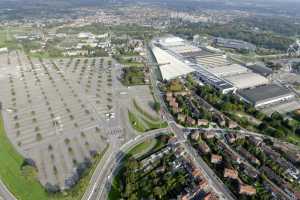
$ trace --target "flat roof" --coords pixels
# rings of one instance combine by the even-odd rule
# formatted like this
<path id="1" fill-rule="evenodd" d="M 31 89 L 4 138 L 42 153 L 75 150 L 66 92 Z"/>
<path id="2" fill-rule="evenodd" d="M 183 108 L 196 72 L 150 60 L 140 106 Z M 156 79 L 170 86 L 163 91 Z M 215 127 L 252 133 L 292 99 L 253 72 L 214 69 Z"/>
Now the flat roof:
<path id="1" fill-rule="evenodd" d="M 185 75 L 191 72 L 196 71 L 191 67 L 190 67 L 188 63 L 185 62 L 171 52 L 165 49 L 163 49 L 159 47 L 153 46 L 152 51 L 154 56 L 155 56 L 157 63 L 161 66 L 159 66 L 162 76 L 164 80 L 168 80 L 173 79 L 179 76 Z"/>
<path id="2" fill-rule="evenodd" d="M 238 74 L 246 73 L 249 72 L 248 68 L 245 67 L 238 64 L 233 64 L 229 65 L 220 66 L 210 67 L 212 66 L 205 67 L 208 71 L 219 77 L 230 76 Z"/>
<path id="3" fill-rule="evenodd" d="M 181 55 L 187 58 L 191 58 L 191 57 L 193 58 L 194 57 L 206 55 L 210 55 L 214 54 L 207 51 L 201 50 L 198 51 L 188 52 L 180 53 Z"/>
<path id="4" fill-rule="evenodd" d="M 269 84 L 271 85 L 265 85 L 256 87 L 256 88 L 240 90 L 239 89 L 238 94 L 250 102 L 254 104 L 256 104 L 259 102 L 271 100 L 277 98 L 283 97 L 291 95 L 295 95 L 292 92 L 287 89 L 280 86 L 273 84 Z"/>
<path id="5" fill-rule="evenodd" d="M 264 76 L 270 76 L 268 75 L 272 74 L 272 69 L 269 68 L 263 65 L 259 64 L 253 64 L 255 65 L 250 65 L 246 67 L 252 70 L 252 71 L 260 74 Z"/>
<path id="6" fill-rule="evenodd" d="M 248 73 L 243 73 L 235 75 L 228 76 L 224 77 L 224 79 L 231 83 L 236 87 L 239 89 L 253 88 L 254 87 L 261 85 L 269 84 L 269 80 L 266 78 L 258 74 L 251 72 L 246 72 Z"/>

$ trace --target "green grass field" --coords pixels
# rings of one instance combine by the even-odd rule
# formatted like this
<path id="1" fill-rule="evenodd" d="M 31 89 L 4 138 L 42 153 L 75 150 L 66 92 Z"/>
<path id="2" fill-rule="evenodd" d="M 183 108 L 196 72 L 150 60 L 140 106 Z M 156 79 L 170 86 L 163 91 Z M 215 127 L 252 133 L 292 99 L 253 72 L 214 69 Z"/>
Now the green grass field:
<path id="1" fill-rule="evenodd" d="M 156 145 L 157 141 L 156 139 L 151 139 L 153 140 L 147 140 L 144 142 L 140 144 L 139 144 L 133 148 L 128 152 L 128 154 L 133 155 L 140 154 L 140 153 L 145 151 L 148 150 L 148 151 L 152 149 L 148 149 L 154 145 Z"/>
<path id="2" fill-rule="evenodd" d="M 137 118 L 136 115 L 135 116 L 132 112 L 128 111 L 129 119 L 130 122 L 133 128 L 139 132 L 145 132 L 147 129 L 140 120 L 140 119 Z"/>
<path id="3" fill-rule="evenodd" d="M 299 136 L 290 134 L 289 136 L 288 134 L 287 141 L 296 145 L 300 146 L 300 137 Z"/>
<path id="4" fill-rule="evenodd" d="M 48 194 L 44 189 L 37 179 L 33 176 L 25 176 L 21 169 L 24 159 L 14 148 L 7 137 L 4 130 L 2 118 L 0 118 L 0 177 L 2 181 L 16 198 L 19 200 L 80 200 L 83 195 L 88 184 L 97 165 L 100 161 L 108 146 L 105 149 L 102 153 L 97 155 L 93 160 L 92 167 L 83 174 L 83 176 L 77 184 L 71 189 L 67 191 L 53 195 Z"/>
<path id="5" fill-rule="evenodd" d="M 145 116 L 145 117 L 149 118 L 149 120 L 155 121 L 159 121 L 159 118 L 154 116 L 153 116 L 146 111 L 139 105 L 138 104 L 136 100 L 134 98 L 133 102 L 135 109 Z"/>
<path id="6" fill-rule="evenodd" d="M 130 122 L 133 128 L 139 132 L 144 132 L 156 129 L 165 128 L 168 126 L 167 122 L 161 120 L 157 117 L 153 116 L 140 107 L 136 101 L 137 100 L 133 100 L 133 102 L 136 113 L 128 111 L 129 117 Z"/>
<path id="7" fill-rule="evenodd" d="M 161 128 L 165 128 L 169 125 L 168 124 L 167 122 L 159 121 L 154 122 L 149 120 L 150 119 L 143 118 L 142 119 L 146 124 L 150 130 L 152 130 Z"/>
<path id="8" fill-rule="evenodd" d="M 131 60 L 132 59 L 125 57 L 120 57 L 122 56 L 116 58 L 116 60 L 121 64 L 134 67 L 142 67 L 144 66 L 143 63 Z"/>

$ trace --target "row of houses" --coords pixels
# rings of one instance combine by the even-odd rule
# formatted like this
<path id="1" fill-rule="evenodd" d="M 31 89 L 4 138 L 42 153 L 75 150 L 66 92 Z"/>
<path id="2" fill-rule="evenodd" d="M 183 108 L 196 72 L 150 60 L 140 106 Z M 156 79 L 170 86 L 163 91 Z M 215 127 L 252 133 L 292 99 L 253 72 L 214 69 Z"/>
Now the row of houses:
<path id="1" fill-rule="evenodd" d="M 177 96 L 185 96 L 190 95 L 190 92 L 186 91 L 182 91 L 184 92 L 167 92 L 166 95 L 166 99 L 169 106 L 173 113 L 177 115 L 177 121 L 180 123 L 186 124 L 189 126 L 207 126 L 209 125 L 209 121 L 205 119 L 196 119 L 188 115 L 182 113 L 182 108 L 180 108 L 178 103 L 176 99 Z"/>
<path id="2" fill-rule="evenodd" d="M 183 200 L 189 200 L 191 199 L 195 200 L 199 199 L 210 200 L 218 200 L 219 198 L 217 194 L 210 188 L 208 181 L 204 176 L 202 170 L 197 167 L 192 157 L 185 152 L 184 149 L 181 144 L 178 143 L 176 138 L 174 137 L 169 139 L 169 144 L 173 149 L 175 153 L 176 151 L 176 156 L 177 158 L 185 169 L 189 172 L 191 178 L 195 184 L 195 186 L 190 188 L 186 188 L 184 192 L 178 198 L 178 199 Z"/>
<path id="3" fill-rule="evenodd" d="M 206 131 L 202 133 L 198 132 L 200 131 L 196 131 L 191 134 L 190 138 L 196 141 L 202 141 L 197 145 L 197 149 L 201 154 L 205 155 L 210 154 L 210 162 L 215 165 L 220 164 L 222 163 L 223 159 L 222 155 L 211 153 L 211 149 L 210 148 L 205 141 L 200 139 L 200 137 L 206 140 L 212 139 L 216 137 L 216 136 L 215 132 L 211 131 Z M 238 182 L 238 190 L 239 194 L 248 195 L 248 196 L 252 196 L 256 194 L 256 190 L 253 186 L 249 185 L 246 184 L 242 182 L 239 177 L 239 173 L 236 169 L 228 168 L 224 168 L 223 176 L 230 179 L 237 180 Z M 239 163 L 241 162 L 241 158 L 230 150 L 227 147 L 222 141 L 218 140 L 217 145 L 221 148 L 224 153 L 224 155 L 231 160 L 235 160 Z"/>

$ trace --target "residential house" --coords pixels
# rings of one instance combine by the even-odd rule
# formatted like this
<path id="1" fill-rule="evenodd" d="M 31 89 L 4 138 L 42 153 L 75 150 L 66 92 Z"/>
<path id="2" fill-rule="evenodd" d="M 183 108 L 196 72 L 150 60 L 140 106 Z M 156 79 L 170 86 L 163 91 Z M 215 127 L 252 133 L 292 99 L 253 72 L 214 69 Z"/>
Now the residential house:
<path id="1" fill-rule="evenodd" d="M 174 92 L 174 96 L 179 96 L 177 95 L 182 96 L 187 96 L 191 94 L 191 92 L 189 91 L 182 91 L 178 92 Z"/>
<path id="2" fill-rule="evenodd" d="M 230 158 L 232 160 L 238 163 L 241 163 L 241 159 L 240 156 L 234 153 L 228 149 L 226 149 L 228 148 L 224 149 L 224 154 Z"/>
<path id="3" fill-rule="evenodd" d="M 169 138 L 168 143 L 169 145 L 174 146 L 175 146 L 178 140 L 177 139 L 175 136 L 173 136 Z"/>
<path id="4" fill-rule="evenodd" d="M 221 162 L 222 160 L 222 156 L 214 154 L 212 154 L 211 157 L 211 163 L 217 164 Z"/>
<path id="5" fill-rule="evenodd" d="M 186 115 L 182 114 L 178 114 L 177 119 L 178 121 L 182 123 L 185 122 L 186 118 Z"/>
<path id="6" fill-rule="evenodd" d="M 263 142 L 263 140 L 261 138 L 253 136 L 249 136 L 251 137 L 248 137 L 248 141 L 253 145 L 259 147 Z"/>
<path id="7" fill-rule="evenodd" d="M 218 200 L 219 199 L 217 195 L 215 193 L 211 192 L 210 192 L 208 193 L 207 193 L 203 199 L 204 200 Z"/>
<path id="8" fill-rule="evenodd" d="M 236 135 L 232 133 L 227 133 L 225 136 L 225 137 L 229 144 L 230 143 L 231 144 L 235 142 L 236 140 Z"/>
<path id="9" fill-rule="evenodd" d="M 224 176 L 225 178 L 238 179 L 238 171 L 237 170 L 225 168 L 224 172 Z"/>
<path id="10" fill-rule="evenodd" d="M 203 138 L 206 139 L 211 139 L 215 137 L 215 132 L 211 131 L 205 131 L 203 134 Z"/>
<path id="11" fill-rule="evenodd" d="M 195 168 L 194 170 L 193 168 L 192 175 L 195 179 L 200 179 L 202 176 L 203 175 L 200 169 L 199 168 Z"/>
<path id="12" fill-rule="evenodd" d="M 202 144 L 198 144 L 198 150 L 203 154 L 208 154 L 210 151 L 210 149 L 208 145 L 204 142 L 200 143 Z"/>
<path id="13" fill-rule="evenodd" d="M 265 166 L 264 166 L 261 168 L 263 173 L 271 180 L 278 184 L 282 183 L 283 182 L 282 179 L 269 168 Z"/>
<path id="14" fill-rule="evenodd" d="M 197 141 L 198 140 L 200 136 L 200 132 L 198 131 L 194 131 L 191 135 L 191 139 Z"/>
<path id="15" fill-rule="evenodd" d="M 254 156 L 245 149 L 242 147 L 238 147 L 237 149 L 239 153 L 253 164 L 260 165 L 260 161 Z"/>
<path id="16" fill-rule="evenodd" d="M 188 116 L 186 120 L 186 122 L 189 126 L 193 126 L 197 123 L 196 122 L 192 117 Z"/>
<path id="17" fill-rule="evenodd" d="M 244 194 L 250 196 L 251 196 L 256 194 L 256 190 L 253 186 L 249 185 L 247 185 L 240 183 L 239 186 L 239 194 Z"/>
<path id="18" fill-rule="evenodd" d="M 238 127 L 238 124 L 235 122 L 231 120 L 228 120 L 227 123 L 227 127 L 230 129 L 234 129 Z"/>
<path id="19" fill-rule="evenodd" d="M 198 185 L 200 190 L 204 190 L 204 191 L 208 189 L 209 185 L 207 180 L 206 179 L 202 179 L 199 183 L 199 185 Z"/>
<path id="20" fill-rule="evenodd" d="M 200 126 L 208 126 L 209 122 L 208 120 L 204 119 L 198 119 L 197 121 L 197 125 Z"/>
<path id="21" fill-rule="evenodd" d="M 224 118 L 221 114 L 215 113 L 213 115 L 213 120 L 218 123 L 219 126 L 224 127 L 225 127 L 226 123 L 225 119 Z"/>
<path id="22" fill-rule="evenodd" d="M 252 178 L 257 179 L 259 175 L 255 170 L 246 165 L 245 164 L 243 171 L 246 175 Z"/>

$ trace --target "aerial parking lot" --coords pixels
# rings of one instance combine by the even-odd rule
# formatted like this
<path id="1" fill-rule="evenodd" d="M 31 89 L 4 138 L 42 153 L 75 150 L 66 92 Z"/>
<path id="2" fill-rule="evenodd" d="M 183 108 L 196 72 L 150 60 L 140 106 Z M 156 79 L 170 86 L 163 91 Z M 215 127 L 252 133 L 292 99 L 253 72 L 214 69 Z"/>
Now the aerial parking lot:
<path id="1" fill-rule="evenodd" d="M 0 97 L 2 101 L 4 123 L 7 135 L 17 150 L 26 158 L 32 159 L 38 170 L 38 177 L 43 186 L 57 186 L 61 189 L 71 188 L 78 180 L 78 166 L 85 166 L 96 153 L 100 153 L 107 149 L 109 133 L 114 130 L 112 113 L 115 113 L 114 94 L 112 90 L 114 82 L 112 72 L 112 61 L 108 58 L 78 58 L 57 60 L 30 58 L 18 51 L 0 55 L 0 84 L 8 87 L 0 87 Z M 117 126 L 117 133 L 121 131 Z"/>

